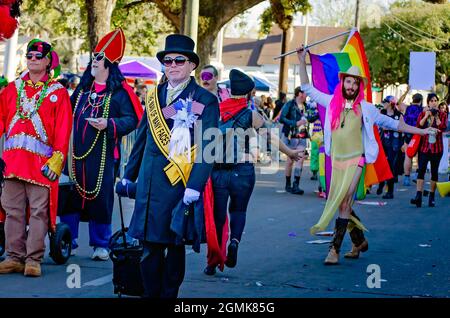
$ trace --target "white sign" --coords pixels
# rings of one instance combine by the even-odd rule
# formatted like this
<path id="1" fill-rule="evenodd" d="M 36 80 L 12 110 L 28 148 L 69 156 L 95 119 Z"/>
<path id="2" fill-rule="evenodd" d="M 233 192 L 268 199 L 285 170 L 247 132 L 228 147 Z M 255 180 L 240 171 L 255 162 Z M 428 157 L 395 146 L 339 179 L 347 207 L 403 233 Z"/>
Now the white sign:
<path id="1" fill-rule="evenodd" d="M 409 84 L 411 89 L 422 90 L 433 90 L 435 83 L 436 54 L 435 52 L 410 52 L 410 61 L 409 80 Z"/>

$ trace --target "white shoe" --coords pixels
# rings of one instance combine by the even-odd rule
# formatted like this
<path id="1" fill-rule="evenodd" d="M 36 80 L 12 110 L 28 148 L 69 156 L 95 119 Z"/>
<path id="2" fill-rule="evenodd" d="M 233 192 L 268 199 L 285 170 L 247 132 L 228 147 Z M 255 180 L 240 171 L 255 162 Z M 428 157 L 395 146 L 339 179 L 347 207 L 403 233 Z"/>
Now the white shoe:
<path id="1" fill-rule="evenodd" d="M 77 252 L 77 249 L 72 249 L 71 252 L 70 256 L 76 256 Z"/>
<path id="2" fill-rule="evenodd" d="M 94 260 L 98 260 L 107 261 L 109 258 L 109 253 L 107 249 L 101 247 L 97 247 L 94 252 L 91 258 Z"/>

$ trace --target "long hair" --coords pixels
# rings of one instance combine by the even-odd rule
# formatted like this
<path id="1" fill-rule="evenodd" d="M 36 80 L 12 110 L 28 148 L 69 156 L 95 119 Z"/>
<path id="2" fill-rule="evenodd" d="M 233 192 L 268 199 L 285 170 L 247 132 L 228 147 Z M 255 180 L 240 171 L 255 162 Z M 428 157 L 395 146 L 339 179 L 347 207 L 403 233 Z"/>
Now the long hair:
<path id="1" fill-rule="evenodd" d="M 342 93 L 343 85 L 344 80 L 341 80 L 334 90 L 334 94 L 332 99 L 330 103 L 330 117 L 331 127 L 332 131 L 338 129 L 340 122 L 340 116 L 345 106 L 345 100 Z M 357 107 L 364 98 L 364 85 L 363 80 L 360 80 L 359 92 L 352 106 L 352 108 L 356 115 L 360 115 Z"/>
<path id="2" fill-rule="evenodd" d="M 114 92 L 118 89 L 122 87 L 122 83 L 125 79 L 119 68 L 117 63 L 112 63 L 105 58 L 105 68 L 109 68 L 109 75 L 106 82 L 107 90 L 110 92 Z M 91 73 L 92 60 L 88 65 L 80 81 L 80 85 L 83 91 L 88 91 L 91 89 L 94 78 Z"/>

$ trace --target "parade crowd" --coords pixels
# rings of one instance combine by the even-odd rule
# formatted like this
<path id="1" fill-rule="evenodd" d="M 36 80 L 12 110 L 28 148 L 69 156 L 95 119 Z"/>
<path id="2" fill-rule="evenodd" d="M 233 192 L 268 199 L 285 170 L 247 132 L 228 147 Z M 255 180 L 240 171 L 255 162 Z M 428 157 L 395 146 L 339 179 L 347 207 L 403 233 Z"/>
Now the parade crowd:
<path id="1" fill-rule="evenodd" d="M 285 154 L 285 191 L 301 198 L 307 158 L 312 180 L 317 181 L 318 199 L 327 199 L 321 218 L 311 228 L 311 235 L 325 230 L 335 217 L 333 238 L 324 261 L 327 265 L 338 264 L 343 238 L 348 231 L 353 247 L 344 257 L 356 259 L 369 248 L 365 227 L 353 206 L 366 165 L 379 162 L 392 176 L 364 190 L 364 195 L 371 191 L 385 199 L 395 199 L 395 184 L 401 182 L 405 187 L 416 183 L 417 193 L 408 203 L 421 208 L 423 199 L 427 195 L 429 207 L 440 206 L 435 194 L 438 181 L 448 181 L 449 97 L 441 101 L 433 91 L 425 97 L 418 93 L 414 94 L 410 106 L 403 103 L 409 90 L 402 97 L 386 96 L 378 107 L 368 102 L 363 94 L 368 82 L 356 65 L 339 74 L 339 82 L 332 95 L 322 93 L 311 84 L 307 75 L 305 57 L 309 52 L 302 46 L 297 49 L 301 86 L 295 88 L 292 100 L 282 91 L 276 101 L 264 96 L 256 98 L 253 78 L 238 69 L 231 69 L 229 88 L 218 85 L 219 72 L 212 64 L 201 67 L 199 82 L 190 74 L 200 66 L 200 57 L 194 52 L 195 42 L 187 36 L 176 34 L 167 36 L 164 49 L 156 54 L 164 69 L 164 75 L 159 84 L 150 89 L 138 81 L 133 88 L 126 81 L 118 66 L 124 54 L 126 40 L 120 27 L 100 39 L 82 76 L 59 80 L 60 66 L 58 55 L 50 43 L 37 39 L 30 40 L 26 48 L 27 69 L 11 82 L 0 79 L 0 132 L 5 138 L 2 159 L 2 183 L 0 225 L 4 228 L 6 257 L 0 264 L 0 274 L 21 273 L 30 277 L 41 277 L 46 235 L 56 230 L 57 218 L 70 228 L 72 256 L 77 251 L 79 222 L 89 222 L 89 244 L 92 248 L 92 260 L 109 261 L 112 232 L 112 215 L 115 195 L 134 197 L 135 204 L 127 235 L 141 242 L 143 247 L 140 268 L 145 297 L 176 298 L 185 275 L 186 244 L 197 246 L 206 242 L 208 251 L 204 272 L 207 276 L 237 265 L 239 248 L 245 227 L 248 207 L 257 177 L 255 167 L 261 157 L 260 148 L 279 151 Z M 136 136 L 123 173 L 119 170 L 122 138 L 132 132 Z M 59 178 L 67 177 L 73 186 L 67 195 L 64 211 L 58 211 Z M 192 230 L 196 234 L 190 242 L 175 229 L 185 228 L 184 214 L 193 216 Z M 329 184 L 321 170 L 321 156 L 328 156 L 332 164 Z M 430 190 L 423 189 L 428 171 L 430 176 Z M 268 147 L 253 147 L 252 137 Z M 215 139 L 204 138 L 211 131 L 217 132 Z M 213 161 L 204 150 L 212 148 Z M 446 180 L 439 180 L 439 174 L 446 174 Z M 324 115 L 320 116 L 319 107 L 324 107 Z"/>

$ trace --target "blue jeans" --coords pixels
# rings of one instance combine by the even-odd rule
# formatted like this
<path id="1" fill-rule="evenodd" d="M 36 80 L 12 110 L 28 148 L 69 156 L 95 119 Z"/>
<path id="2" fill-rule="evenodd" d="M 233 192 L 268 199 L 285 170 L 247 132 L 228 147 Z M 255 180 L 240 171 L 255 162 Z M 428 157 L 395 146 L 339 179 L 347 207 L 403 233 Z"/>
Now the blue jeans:
<path id="1" fill-rule="evenodd" d="M 229 209 L 231 219 L 234 214 L 245 214 L 256 181 L 255 174 L 254 165 L 249 163 L 234 164 L 231 169 L 218 169 L 214 168 L 212 172 L 212 180 L 214 196 L 214 217 L 216 226 L 217 236 L 221 243 L 221 239 L 222 229 L 225 223 L 228 207 L 228 202 L 230 198 Z M 245 225 L 245 215 L 243 220 L 241 217 L 234 227 L 231 221 L 231 239 L 236 237 L 239 241 L 243 231 L 243 222 Z"/>

